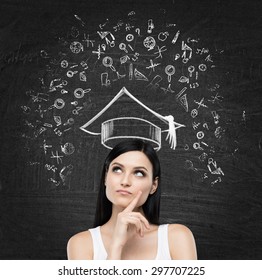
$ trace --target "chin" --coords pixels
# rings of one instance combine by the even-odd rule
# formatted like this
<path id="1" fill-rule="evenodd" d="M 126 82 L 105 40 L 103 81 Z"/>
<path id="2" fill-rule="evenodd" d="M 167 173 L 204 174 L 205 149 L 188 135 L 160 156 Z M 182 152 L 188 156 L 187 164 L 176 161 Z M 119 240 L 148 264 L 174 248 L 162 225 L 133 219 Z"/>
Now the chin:
<path id="1" fill-rule="evenodd" d="M 130 203 L 133 200 L 129 198 L 130 199 L 123 197 L 125 198 L 115 198 L 109 201 L 111 201 L 113 205 L 113 206 L 123 208 L 123 209 L 127 207 Z"/>

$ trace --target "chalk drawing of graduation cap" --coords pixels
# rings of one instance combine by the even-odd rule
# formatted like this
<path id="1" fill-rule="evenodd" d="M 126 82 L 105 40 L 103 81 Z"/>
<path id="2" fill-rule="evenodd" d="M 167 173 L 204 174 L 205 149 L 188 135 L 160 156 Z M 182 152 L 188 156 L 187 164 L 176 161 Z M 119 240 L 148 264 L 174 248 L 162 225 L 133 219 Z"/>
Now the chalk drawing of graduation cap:
<path id="1" fill-rule="evenodd" d="M 101 135 L 101 143 L 107 148 L 112 149 L 115 144 L 119 141 L 128 138 L 136 138 L 144 140 L 150 142 L 153 146 L 156 151 L 161 149 L 161 133 L 167 133 L 166 140 L 170 143 L 171 149 L 175 150 L 177 143 L 176 129 L 186 126 L 174 121 L 174 117 L 172 115 L 164 116 L 156 112 L 148 107 L 131 94 L 124 86 L 107 105 L 98 113 L 91 119 L 86 123 L 79 128 L 88 134 L 95 135 Z M 131 116 L 124 116 L 113 118 L 108 119 L 101 123 L 101 131 L 95 132 L 90 130 L 90 126 L 108 110 L 120 97 L 125 95 L 132 99 L 132 100 L 152 114 L 162 123 L 167 126 L 167 130 L 163 130 L 158 126 L 148 120 L 144 118 Z"/>

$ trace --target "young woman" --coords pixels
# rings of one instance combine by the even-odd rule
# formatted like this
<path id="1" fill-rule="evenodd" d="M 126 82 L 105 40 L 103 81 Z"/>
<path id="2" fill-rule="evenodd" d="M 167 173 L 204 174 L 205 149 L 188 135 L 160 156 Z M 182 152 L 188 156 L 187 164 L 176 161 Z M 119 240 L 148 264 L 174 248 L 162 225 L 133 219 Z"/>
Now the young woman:
<path id="1" fill-rule="evenodd" d="M 185 226 L 180 224 L 169 224 L 159 225 L 160 196 L 161 194 L 160 185 L 161 173 L 159 160 L 155 151 L 151 145 L 141 140 L 127 140 L 120 143 L 114 147 L 106 158 L 103 169 L 98 197 L 94 228 L 75 234 L 68 242 L 67 249 L 68 259 L 109 260 L 134 260 L 138 259 L 142 260 L 163 259 L 197 259 L 196 247 L 193 235 L 189 229 Z"/>

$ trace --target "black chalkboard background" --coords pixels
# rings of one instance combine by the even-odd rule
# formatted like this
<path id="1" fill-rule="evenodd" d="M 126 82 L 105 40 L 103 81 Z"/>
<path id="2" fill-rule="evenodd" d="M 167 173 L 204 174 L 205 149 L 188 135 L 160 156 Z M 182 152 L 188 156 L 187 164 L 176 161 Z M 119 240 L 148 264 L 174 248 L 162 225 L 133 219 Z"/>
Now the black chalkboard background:
<path id="1" fill-rule="evenodd" d="M 163 169 L 161 216 L 162 222 L 186 224 L 192 231 L 196 239 L 199 259 L 262 259 L 262 253 L 262 104 L 261 100 L 262 78 L 262 4 L 260 0 L 218 1 L 83 1 L 17 1 L 5 0 L 0 3 L 0 85 L 1 102 L 0 185 L 0 259 L 66 259 L 66 242 L 74 233 L 92 227 L 101 164 L 108 151 L 101 143 L 99 137 L 87 134 L 78 128 L 101 110 L 115 95 L 124 86 L 142 102 L 162 114 L 173 114 L 176 121 L 187 126 L 177 130 L 178 144 L 175 151 L 170 149 L 168 142 L 163 139 L 159 155 Z M 86 84 L 93 89 L 82 104 L 84 108 L 76 115 L 71 115 L 74 99 L 66 99 L 70 95 L 65 93 L 66 107 L 59 111 L 64 124 L 71 117 L 76 118 L 73 125 L 59 125 L 54 120 L 55 112 L 47 109 L 60 95 L 57 88 L 45 95 L 47 86 L 63 75 L 60 65 L 64 53 L 68 54 L 67 58 L 78 64 L 83 58 L 88 47 L 77 56 L 69 55 L 68 42 L 78 41 L 84 29 L 97 36 L 98 25 L 115 23 L 127 16 L 136 18 L 138 26 L 146 26 L 148 19 L 154 19 L 156 27 L 161 24 L 168 30 L 173 27 L 162 24 L 175 23 L 182 37 L 192 45 L 192 39 L 198 42 L 198 48 L 194 48 L 194 60 L 202 58 L 210 67 L 199 81 L 199 89 L 192 87 L 193 94 L 187 91 L 190 111 L 186 112 L 174 97 L 180 89 L 174 87 L 175 93 L 164 91 L 168 84 L 162 84 L 157 88 L 147 87 L 154 76 L 146 72 L 149 82 L 136 81 L 125 78 L 103 87 L 95 74 L 102 71 L 93 62 L 88 61 L 90 71 Z M 192 122 L 206 123 L 210 126 L 205 140 L 209 148 L 204 147 L 208 158 L 215 160 L 219 169 L 211 174 L 206 160 L 198 160 L 201 153 L 192 146 L 198 130 L 192 127 Z M 189 113 L 204 95 L 206 102 L 217 94 L 222 98 L 213 103 L 209 101 L 209 108 L 194 119 Z M 54 156 L 61 146 L 65 148 L 65 143 L 74 143 L 74 154 L 63 155 L 63 163 Z M 70 80 L 67 89 L 72 96 L 75 88 L 79 88 L 79 81 Z M 177 62 L 176 71 L 185 74 L 185 64 Z M 215 123 L 211 111 L 219 114 L 219 122 Z M 58 136 L 60 127 L 71 129 Z M 168 58 L 163 58 L 163 64 L 158 69 L 168 64 Z M 124 99 L 128 109 L 134 104 Z M 213 62 L 204 60 L 211 53 Z M 42 123 L 53 123 L 51 135 L 49 126 Z M 32 99 L 39 93 L 40 100 Z M 172 45 L 167 45 L 168 51 L 172 50 Z M 173 65 L 176 61 L 169 56 Z"/>

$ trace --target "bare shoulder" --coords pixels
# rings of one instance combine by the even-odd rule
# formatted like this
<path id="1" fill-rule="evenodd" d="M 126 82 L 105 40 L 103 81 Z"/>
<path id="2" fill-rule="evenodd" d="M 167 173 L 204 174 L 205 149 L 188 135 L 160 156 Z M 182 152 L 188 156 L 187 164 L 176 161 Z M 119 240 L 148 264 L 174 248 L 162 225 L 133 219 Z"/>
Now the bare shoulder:
<path id="1" fill-rule="evenodd" d="M 169 224 L 169 233 L 176 235 L 192 235 L 192 233 L 190 229 L 184 225 L 180 224 Z"/>
<path id="2" fill-rule="evenodd" d="M 185 259 L 192 260 L 197 259 L 197 254 L 195 240 L 192 232 L 189 228 L 184 225 L 180 224 L 170 224 L 169 227 L 168 231 L 168 235 L 170 251 L 172 259 Z"/>
<path id="3" fill-rule="evenodd" d="M 69 240 L 67 244 L 67 256 L 69 260 L 89 260 L 93 259 L 93 247 L 92 238 L 90 233 L 87 229 L 87 231 L 80 232 L 72 236 Z"/>

